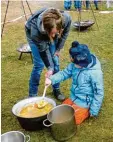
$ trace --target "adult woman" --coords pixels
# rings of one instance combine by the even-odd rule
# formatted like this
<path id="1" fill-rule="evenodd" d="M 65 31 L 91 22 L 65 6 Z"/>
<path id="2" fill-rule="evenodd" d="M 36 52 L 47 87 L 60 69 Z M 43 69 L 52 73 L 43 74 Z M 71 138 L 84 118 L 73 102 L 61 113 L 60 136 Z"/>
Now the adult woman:
<path id="1" fill-rule="evenodd" d="M 59 9 L 49 8 L 43 8 L 32 15 L 28 20 L 25 26 L 26 33 L 27 39 L 32 51 L 33 56 L 33 60 L 34 64 L 30 79 L 29 84 L 29 97 L 36 96 L 38 92 L 38 88 L 40 80 L 40 76 L 43 69 L 45 65 L 48 70 L 46 74 L 46 77 L 56 73 L 59 71 L 59 53 L 62 48 L 63 48 L 64 44 L 69 32 L 71 23 L 71 19 L 69 15 L 65 12 L 57 10 Z M 60 84 L 57 84 L 53 85 L 53 92 L 56 98 L 62 101 L 63 100 L 65 99 L 65 96 L 61 93 L 59 88 L 60 86 Z"/>

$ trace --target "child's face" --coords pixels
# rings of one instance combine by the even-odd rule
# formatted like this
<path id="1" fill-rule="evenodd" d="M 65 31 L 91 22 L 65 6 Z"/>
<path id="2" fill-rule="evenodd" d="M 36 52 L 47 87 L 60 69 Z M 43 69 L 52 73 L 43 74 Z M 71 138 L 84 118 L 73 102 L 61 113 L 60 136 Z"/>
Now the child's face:
<path id="1" fill-rule="evenodd" d="M 75 63 L 76 68 L 82 68 L 82 67 L 76 64 Z M 72 57 L 70 57 L 71 62 L 73 62 L 74 61 Z"/>

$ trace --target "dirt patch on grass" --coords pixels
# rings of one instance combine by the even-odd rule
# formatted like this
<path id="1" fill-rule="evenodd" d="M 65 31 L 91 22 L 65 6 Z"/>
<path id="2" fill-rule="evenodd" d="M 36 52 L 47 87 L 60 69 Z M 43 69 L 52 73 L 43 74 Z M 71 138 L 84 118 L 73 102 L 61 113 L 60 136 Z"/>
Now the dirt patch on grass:
<path id="1" fill-rule="evenodd" d="M 63 8 L 63 1 L 28 1 L 30 7 L 32 12 L 34 12 L 38 9 L 42 8 L 43 7 L 53 7 L 61 9 Z M 14 19 L 24 14 L 22 6 L 22 2 L 20 1 L 10 1 L 9 4 L 7 16 L 7 21 L 10 20 Z M 3 2 L 2 0 L 1 5 L 1 19 L 2 23 L 5 15 L 5 12 L 7 4 L 7 2 Z M 28 7 L 26 2 L 24 0 L 23 2 L 25 9 L 26 14 L 31 14 Z"/>

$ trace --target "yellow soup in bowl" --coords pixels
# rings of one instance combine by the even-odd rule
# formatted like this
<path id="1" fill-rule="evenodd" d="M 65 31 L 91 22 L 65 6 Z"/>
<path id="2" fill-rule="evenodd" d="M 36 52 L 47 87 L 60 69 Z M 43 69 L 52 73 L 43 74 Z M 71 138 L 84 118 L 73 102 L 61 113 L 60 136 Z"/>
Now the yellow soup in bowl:
<path id="1" fill-rule="evenodd" d="M 31 104 L 30 104 L 22 108 L 18 115 L 21 117 L 27 118 L 31 118 L 38 117 L 45 115 L 50 112 L 53 107 L 53 105 L 52 104 L 47 102 L 45 106 L 41 108 L 38 107 L 38 104 L 39 102 Z"/>

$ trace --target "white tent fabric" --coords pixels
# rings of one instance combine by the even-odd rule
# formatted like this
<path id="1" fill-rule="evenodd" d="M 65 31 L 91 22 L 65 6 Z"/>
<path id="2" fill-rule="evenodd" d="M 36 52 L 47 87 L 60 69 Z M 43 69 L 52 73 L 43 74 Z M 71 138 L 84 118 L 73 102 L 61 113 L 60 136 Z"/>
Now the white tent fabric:
<path id="1" fill-rule="evenodd" d="M 107 6 L 107 8 L 113 7 L 113 0 L 107 0 L 106 4 Z"/>

